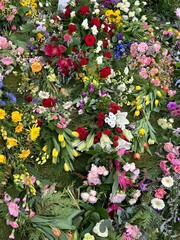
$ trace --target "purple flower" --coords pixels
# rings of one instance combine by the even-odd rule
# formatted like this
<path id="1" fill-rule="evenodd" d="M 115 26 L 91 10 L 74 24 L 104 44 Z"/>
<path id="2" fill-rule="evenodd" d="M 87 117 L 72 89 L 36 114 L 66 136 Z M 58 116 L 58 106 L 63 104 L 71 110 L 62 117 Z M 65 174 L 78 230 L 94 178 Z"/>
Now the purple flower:
<path id="1" fill-rule="evenodd" d="M 44 31 L 46 31 L 46 27 L 44 25 L 40 25 L 35 29 L 38 31 L 46 32 Z"/>
<path id="2" fill-rule="evenodd" d="M 94 84 L 90 84 L 89 93 L 93 93 L 94 91 Z"/>
<path id="3" fill-rule="evenodd" d="M 16 103 L 16 98 L 14 94 L 13 93 L 5 92 L 5 94 L 9 99 L 12 103 Z"/>
<path id="4" fill-rule="evenodd" d="M 124 34 L 120 33 L 116 35 L 117 39 L 119 40 L 123 40 L 123 35 Z"/>
<path id="5" fill-rule="evenodd" d="M 147 191 L 149 189 L 145 186 L 147 186 L 147 184 L 144 184 L 142 181 L 140 184 L 140 187 L 141 191 Z"/>
<path id="6" fill-rule="evenodd" d="M 6 105 L 5 101 L 4 101 L 0 99 L 0 105 L 5 106 Z"/>
<path id="7" fill-rule="evenodd" d="M 169 102 L 167 105 L 167 107 L 169 110 L 173 108 L 176 108 L 177 107 L 177 103 L 175 102 Z"/>
<path id="8" fill-rule="evenodd" d="M 83 98 L 87 96 L 87 93 L 85 92 L 83 92 L 82 95 Z"/>

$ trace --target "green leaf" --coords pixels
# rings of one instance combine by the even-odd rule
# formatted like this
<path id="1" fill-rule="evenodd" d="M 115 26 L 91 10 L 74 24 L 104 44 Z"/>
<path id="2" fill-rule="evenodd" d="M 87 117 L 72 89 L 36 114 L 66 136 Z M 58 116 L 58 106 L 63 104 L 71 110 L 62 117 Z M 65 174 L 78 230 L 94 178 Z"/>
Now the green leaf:
<path id="1" fill-rule="evenodd" d="M 115 173 L 114 177 L 114 181 L 112 187 L 112 195 L 116 195 L 115 194 L 117 190 L 119 185 L 117 173 L 116 175 Z"/>

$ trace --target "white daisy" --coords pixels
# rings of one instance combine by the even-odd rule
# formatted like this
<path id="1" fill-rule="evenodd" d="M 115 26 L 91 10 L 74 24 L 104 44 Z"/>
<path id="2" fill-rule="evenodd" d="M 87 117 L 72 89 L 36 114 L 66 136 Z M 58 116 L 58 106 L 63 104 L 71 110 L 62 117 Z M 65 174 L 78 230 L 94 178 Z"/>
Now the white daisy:
<path id="1" fill-rule="evenodd" d="M 170 176 L 166 177 L 163 177 L 161 181 L 161 182 L 165 187 L 169 188 L 173 186 L 174 181 L 172 177 Z"/>
<path id="2" fill-rule="evenodd" d="M 161 199 L 155 198 L 154 197 L 151 201 L 152 206 L 154 209 L 161 210 L 165 207 L 164 201 Z"/>

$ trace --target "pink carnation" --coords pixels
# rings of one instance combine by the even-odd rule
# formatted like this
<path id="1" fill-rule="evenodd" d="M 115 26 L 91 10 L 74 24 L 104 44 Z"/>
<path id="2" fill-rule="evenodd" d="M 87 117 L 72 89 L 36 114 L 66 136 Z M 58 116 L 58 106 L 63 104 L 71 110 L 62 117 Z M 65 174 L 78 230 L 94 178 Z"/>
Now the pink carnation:
<path id="1" fill-rule="evenodd" d="M 160 189 L 155 190 L 155 197 L 158 198 L 162 199 L 167 192 L 162 188 L 158 188 Z"/>
<path id="2" fill-rule="evenodd" d="M 170 172 L 166 165 L 167 161 L 163 160 L 162 160 L 159 165 L 162 171 L 163 171 L 165 176 L 170 175 Z"/>
<path id="3" fill-rule="evenodd" d="M 139 44 L 137 48 L 139 52 L 141 52 L 142 53 L 147 51 L 148 49 L 148 45 L 144 42 L 143 42 Z"/>
<path id="4" fill-rule="evenodd" d="M 10 44 L 5 37 L 0 36 L 0 49 L 5 49 L 9 47 L 10 45 Z"/>
<path id="5" fill-rule="evenodd" d="M 167 154 L 166 157 L 169 161 L 171 161 L 175 159 L 175 154 L 171 152 Z"/>
<path id="6" fill-rule="evenodd" d="M 147 79 L 148 78 L 148 74 L 145 68 L 142 68 L 139 73 L 139 74 L 142 78 Z"/>
<path id="7" fill-rule="evenodd" d="M 7 20 L 8 22 L 12 22 L 13 18 L 14 20 L 14 15 L 12 15 L 8 14 L 7 16 Z"/>
<path id="8" fill-rule="evenodd" d="M 174 166 L 173 169 L 175 172 L 180 174 L 180 165 L 176 165 L 178 166 Z"/>
<path id="9" fill-rule="evenodd" d="M 1 61 L 4 65 L 8 65 L 13 64 L 13 59 L 10 57 L 5 57 L 1 59 Z"/>
<path id="10" fill-rule="evenodd" d="M 164 150 L 167 152 L 171 152 L 173 148 L 173 144 L 170 142 L 166 142 L 164 145 Z"/>

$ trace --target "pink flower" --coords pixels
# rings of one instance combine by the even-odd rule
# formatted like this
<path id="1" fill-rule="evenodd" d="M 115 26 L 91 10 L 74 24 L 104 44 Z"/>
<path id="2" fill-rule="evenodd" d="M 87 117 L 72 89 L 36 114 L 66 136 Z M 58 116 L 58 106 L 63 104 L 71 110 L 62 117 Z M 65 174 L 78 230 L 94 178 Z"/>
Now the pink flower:
<path id="1" fill-rule="evenodd" d="M 125 148 L 120 148 L 117 153 L 118 156 L 123 156 L 125 154 L 126 150 Z"/>
<path id="2" fill-rule="evenodd" d="M 173 153 L 177 156 L 179 156 L 179 146 L 175 146 L 172 150 Z"/>
<path id="3" fill-rule="evenodd" d="M 31 211 L 29 215 L 30 217 L 31 219 L 31 217 L 35 216 L 36 213 L 32 211 Z"/>
<path id="4" fill-rule="evenodd" d="M 32 183 L 34 184 L 36 181 L 36 177 L 35 176 L 31 176 L 30 178 Z"/>
<path id="5" fill-rule="evenodd" d="M 126 191 L 127 184 L 128 185 L 132 186 L 134 184 L 130 181 L 132 180 L 130 180 L 125 176 L 126 172 L 127 171 L 123 171 L 121 174 L 121 175 L 118 176 L 118 180 L 120 187 L 124 189 Z"/>
<path id="6" fill-rule="evenodd" d="M 88 200 L 91 204 L 95 204 L 97 201 L 98 200 L 97 197 L 91 196 L 90 196 Z"/>
<path id="7" fill-rule="evenodd" d="M 126 231 L 130 236 L 134 238 L 135 236 L 137 240 L 138 239 L 143 235 L 142 234 L 139 230 L 137 226 L 138 225 L 132 225 L 128 223 L 125 224 Z"/>
<path id="8" fill-rule="evenodd" d="M 124 240 L 133 240 L 133 238 L 128 234 L 127 233 L 123 233 L 122 238 Z"/>
<path id="9" fill-rule="evenodd" d="M 175 172 L 180 174 L 180 165 L 176 165 L 178 166 L 174 166 L 173 169 Z"/>
<path id="10" fill-rule="evenodd" d="M 158 188 L 160 189 L 155 190 L 155 197 L 158 198 L 162 199 L 167 192 L 162 188 Z"/>
<path id="11" fill-rule="evenodd" d="M 158 73 L 158 69 L 156 68 L 152 68 L 150 72 L 152 76 L 153 75 L 156 75 Z"/>
<path id="12" fill-rule="evenodd" d="M 139 73 L 139 74 L 142 78 L 147 79 L 148 77 L 148 76 L 147 72 L 145 68 L 142 68 Z"/>
<path id="13" fill-rule="evenodd" d="M 170 175 L 170 172 L 166 165 L 167 161 L 163 160 L 162 160 L 159 165 L 162 171 L 163 171 L 165 176 Z"/>
<path id="14" fill-rule="evenodd" d="M 144 42 L 141 43 L 137 46 L 137 50 L 142 53 L 148 50 L 148 45 Z"/>
<path id="15" fill-rule="evenodd" d="M 19 226 L 17 222 L 13 221 L 9 221 L 9 225 L 11 225 L 11 227 L 16 228 L 20 227 Z"/>
<path id="16" fill-rule="evenodd" d="M 66 34 L 63 36 L 64 40 L 64 41 L 69 42 L 72 40 L 71 36 L 67 34 Z"/>
<path id="17" fill-rule="evenodd" d="M 138 44 L 136 42 L 132 44 L 131 43 L 130 52 L 132 57 L 135 58 L 137 53 L 137 48 Z"/>
<path id="18" fill-rule="evenodd" d="M 53 115 L 52 118 L 53 120 L 57 120 L 58 118 L 58 116 L 57 115 Z"/>
<path id="19" fill-rule="evenodd" d="M 151 80 L 152 81 L 150 82 L 154 84 L 154 86 L 160 86 L 160 81 L 156 78 L 155 78 Z"/>
<path id="20" fill-rule="evenodd" d="M 169 96 L 172 97 L 176 94 L 176 90 L 169 90 L 168 93 Z"/>
<path id="21" fill-rule="evenodd" d="M 5 57 L 1 59 L 1 62 L 5 65 L 9 65 L 13 63 L 13 59 L 10 57 Z"/>
<path id="22" fill-rule="evenodd" d="M 10 45 L 10 44 L 5 37 L 0 36 L 0 49 L 5 49 L 9 47 Z"/>
<path id="23" fill-rule="evenodd" d="M 7 193 L 5 193 L 4 198 L 4 200 L 6 203 L 10 201 L 11 200 L 11 196 Z"/>
<path id="24" fill-rule="evenodd" d="M 7 15 L 7 20 L 8 22 L 12 22 L 12 21 L 14 17 L 14 15 L 7 14 L 9 15 Z"/>
<path id="25" fill-rule="evenodd" d="M 15 31 L 17 29 L 15 25 L 12 25 L 11 28 L 11 30 Z"/>
<path id="26" fill-rule="evenodd" d="M 5 6 L 1 1 L 0 3 L 0 10 L 3 11 L 5 10 Z"/>
<path id="27" fill-rule="evenodd" d="M 175 159 L 175 154 L 171 152 L 167 154 L 166 157 L 169 161 L 171 161 Z"/>
<path id="28" fill-rule="evenodd" d="M 108 172 L 104 166 L 99 166 L 98 169 L 98 174 L 100 175 L 107 176 L 109 172 Z"/>
<path id="29" fill-rule="evenodd" d="M 24 49 L 22 47 L 18 47 L 16 50 L 18 54 L 18 55 L 22 55 L 24 53 Z"/>
<path id="30" fill-rule="evenodd" d="M 18 14 L 18 12 L 17 8 L 13 8 L 12 11 L 13 14 Z"/>
<path id="31" fill-rule="evenodd" d="M 12 234 L 8 237 L 11 239 L 15 239 L 14 233 L 10 233 Z"/>
<path id="32" fill-rule="evenodd" d="M 176 16 L 179 18 L 180 18 L 180 8 L 177 8 L 175 11 Z"/>
<path id="33" fill-rule="evenodd" d="M 98 193 L 94 190 L 90 190 L 89 195 L 90 193 L 90 195 L 95 197 L 97 194 Z"/>
<path id="34" fill-rule="evenodd" d="M 174 159 L 170 161 L 172 165 L 176 165 L 174 166 L 180 165 L 180 160 L 176 159 Z"/>
<path id="35" fill-rule="evenodd" d="M 87 202 L 89 200 L 90 194 L 86 192 L 82 192 L 81 195 L 81 199 L 82 197 L 83 201 Z"/>
<path id="36" fill-rule="evenodd" d="M 167 152 L 171 152 L 173 148 L 173 144 L 170 142 L 166 142 L 164 145 L 164 150 Z"/>
<path id="37" fill-rule="evenodd" d="M 153 46 L 153 48 L 157 54 L 160 50 L 161 48 L 161 47 L 160 43 L 155 43 Z"/>
<path id="38" fill-rule="evenodd" d="M 20 212 L 19 207 L 16 203 L 12 202 L 10 202 L 7 204 L 10 215 L 15 216 L 13 217 L 18 217 L 19 213 Z"/>

